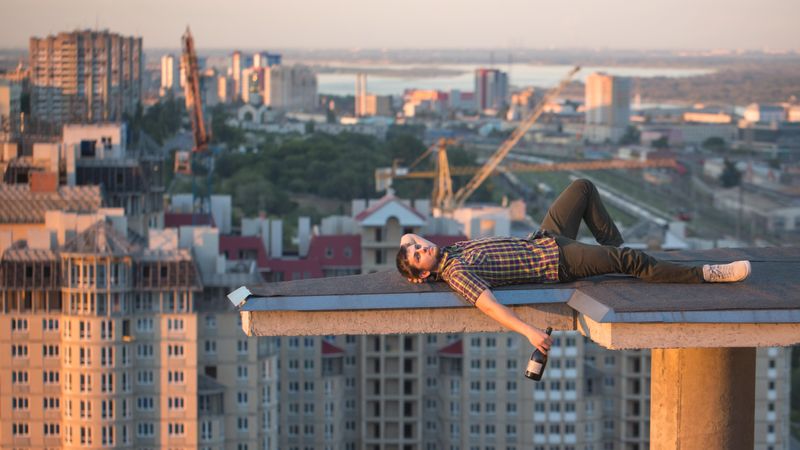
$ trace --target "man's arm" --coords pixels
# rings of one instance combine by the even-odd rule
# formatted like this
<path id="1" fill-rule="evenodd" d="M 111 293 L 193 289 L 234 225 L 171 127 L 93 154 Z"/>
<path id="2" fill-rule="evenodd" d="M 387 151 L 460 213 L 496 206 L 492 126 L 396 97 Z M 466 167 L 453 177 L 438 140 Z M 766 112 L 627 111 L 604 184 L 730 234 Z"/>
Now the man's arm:
<path id="1" fill-rule="evenodd" d="M 401 247 L 403 245 L 409 244 L 413 245 L 414 244 L 418 244 L 424 246 L 434 246 L 435 244 L 413 233 L 409 233 L 402 236 L 400 243 Z"/>
<path id="2" fill-rule="evenodd" d="M 552 344 L 552 339 L 547 334 L 540 330 L 527 324 L 523 321 L 510 309 L 498 302 L 490 289 L 485 289 L 478 298 L 475 304 L 482 312 L 501 324 L 506 327 L 525 336 L 529 341 L 533 345 L 546 354 Z"/>

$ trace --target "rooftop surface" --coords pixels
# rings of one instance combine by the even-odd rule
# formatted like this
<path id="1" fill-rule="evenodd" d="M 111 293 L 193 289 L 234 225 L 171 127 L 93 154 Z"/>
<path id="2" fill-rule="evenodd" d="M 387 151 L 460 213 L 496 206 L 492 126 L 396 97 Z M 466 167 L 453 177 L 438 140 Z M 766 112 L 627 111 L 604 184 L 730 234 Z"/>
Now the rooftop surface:
<path id="1" fill-rule="evenodd" d="M 651 253 L 660 259 L 695 265 L 750 259 L 753 271 L 749 279 L 741 283 L 727 284 L 651 284 L 626 276 L 615 275 L 590 278 L 570 283 L 513 285 L 496 288 L 495 293 L 503 304 L 566 303 L 577 311 L 601 322 L 800 322 L 800 252 L 799 248 L 751 248 Z M 292 281 L 247 287 L 251 295 L 241 309 L 245 311 L 310 311 L 352 309 L 381 309 L 471 306 L 455 294 L 442 282 L 411 284 L 393 270 L 371 274 Z"/>
<path id="2" fill-rule="evenodd" d="M 716 334 L 704 341 L 698 340 L 696 346 L 729 346 L 744 342 L 749 333 L 764 335 L 754 345 L 782 345 L 800 341 L 800 262 L 800 248 L 751 248 L 652 253 L 657 258 L 689 264 L 721 263 L 748 258 L 752 264 L 752 274 L 745 282 L 730 284 L 652 284 L 621 275 L 596 277 L 570 283 L 514 285 L 496 288 L 494 292 L 499 301 L 518 312 L 531 310 L 549 313 L 548 319 L 560 323 L 554 328 L 578 330 L 609 347 L 648 348 L 642 326 L 666 335 L 673 334 L 676 341 L 664 340 L 665 345 L 687 346 L 691 332 L 702 333 L 714 328 Z M 434 315 L 437 309 L 452 316 L 451 320 L 472 320 L 479 311 L 451 291 L 445 283 L 410 284 L 394 270 L 370 274 L 332 278 L 302 280 L 245 287 L 231 294 L 232 299 L 247 300 L 238 306 L 243 313 L 252 312 L 250 332 L 282 334 L 271 321 L 271 317 L 312 319 L 313 315 L 352 312 L 356 314 L 373 314 L 373 320 L 402 311 L 422 310 Z M 392 324 L 384 327 L 384 332 L 412 332 L 398 324 L 395 331 Z M 463 331 L 493 331 L 480 326 L 463 325 Z M 735 338 L 721 341 L 728 333 L 738 333 Z M 534 313 L 527 319 L 541 324 L 537 317 Z M 613 340 L 625 334 L 627 341 Z M 322 328 L 318 334 L 331 334 Z M 571 315 L 571 320 L 564 320 L 566 315 Z"/>

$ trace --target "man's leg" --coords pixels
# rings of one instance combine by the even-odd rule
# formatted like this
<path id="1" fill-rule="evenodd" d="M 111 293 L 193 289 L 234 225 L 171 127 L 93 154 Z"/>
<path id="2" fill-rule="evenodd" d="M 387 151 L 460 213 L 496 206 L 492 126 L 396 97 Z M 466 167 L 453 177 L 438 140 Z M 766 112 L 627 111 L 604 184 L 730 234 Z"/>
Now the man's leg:
<path id="1" fill-rule="evenodd" d="M 619 231 L 604 206 L 596 188 L 589 180 L 579 179 L 574 181 L 562 192 L 549 209 L 542 221 L 541 228 L 550 232 L 567 237 L 571 239 L 576 239 L 581 220 L 585 222 L 597 241 L 600 245 L 619 246 L 624 242 Z"/>
<path id="2" fill-rule="evenodd" d="M 583 244 L 563 236 L 556 236 L 556 241 L 560 249 L 559 276 L 559 281 L 570 281 L 581 278 L 614 273 L 628 274 L 649 282 L 660 283 L 700 283 L 704 281 L 702 267 L 692 267 L 659 260 L 641 251 L 627 248 Z"/>

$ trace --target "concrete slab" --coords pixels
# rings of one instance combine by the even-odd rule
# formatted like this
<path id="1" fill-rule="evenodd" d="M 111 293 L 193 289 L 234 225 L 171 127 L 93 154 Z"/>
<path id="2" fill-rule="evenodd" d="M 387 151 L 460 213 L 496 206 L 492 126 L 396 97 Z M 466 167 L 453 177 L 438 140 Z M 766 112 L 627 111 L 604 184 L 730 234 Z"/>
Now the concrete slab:
<path id="1" fill-rule="evenodd" d="M 534 325 L 551 326 L 558 330 L 577 330 L 607 348 L 667 348 L 780 346 L 800 343 L 800 276 L 800 248 L 759 248 L 755 249 L 724 249 L 657 253 L 658 258 L 692 264 L 698 264 L 750 259 L 754 271 L 746 282 L 731 284 L 649 284 L 624 276 L 605 276 L 568 283 L 503 286 L 495 289 L 496 297 Z M 333 278 L 303 280 L 246 287 L 231 294 L 231 299 L 241 310 L 246 333 L 260 335 L 296 335 L 477 332 L 503 330 L 470 304 L 451 292 L 445 283 L 410 284 L 394 270 L 370 274 Z"/>

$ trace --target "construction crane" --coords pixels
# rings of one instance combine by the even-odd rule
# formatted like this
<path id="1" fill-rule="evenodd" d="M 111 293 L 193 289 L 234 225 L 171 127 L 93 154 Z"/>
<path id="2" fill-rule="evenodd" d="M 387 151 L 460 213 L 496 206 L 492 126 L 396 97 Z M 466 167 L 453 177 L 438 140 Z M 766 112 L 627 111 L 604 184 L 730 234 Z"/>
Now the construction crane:
<path id="1" fill-rule="evenodd" d="M 471 180 L 454 194 L 451 203 L 443 205 L 445 211 L 451 211 L 454 209 L 462 207 L 465 202 L 478 188 L 496 169 L 511 150 L 528 131 L 538 119 L 544 110 L 545 106 L 552 100 L 556 98 L 581 68 L 577 65 L 564 77 L 556 87 L 550 90 L 527 118 L 521 122 L 508 138 L 486 162 L 482 168 L 475 174 Z"/>
<path id="2" fill-rule="evenodd" d="M 436 166 L 434 170 L 424 171 L 409 171 L 415 164 L 406 168 L 395 165 L 391 168 L 376 169 L 376 186 L 378 190 L 385 190 L 391 186 L 393 179 L 434 179 L 432 198 L 432 207 L 444 213 L 452 212 L 452 208 L 454 195 L 452 189 L 452 176 L 476 175 L 486 170 L 486 166 L 475 166 L 449 167 L 446 149 L 454 141 L 442 139 L 427 149 L 423 156 L 427 156 L 437 150 Z M 658 168 L 678 168 L 678 163 L 673 159 L 666 158 L 642 161 L 634 160 L 607 160 L 577 161 L 554 163 L 529 163 L 511 162 L 495 168 L 486 176 L 504 172 L 532 172 L 614 170 Z"/>
<path id="3" fill-rule="evenodd" d="M 179 174 L 192 175 L 193 154 L 206 152 L 210 141 L 210 137 L 205 124 L 203 113 L 199 74 L 199 67 L 193 37 L 188 26 L 182 38 L 182 49 L 181 64 L 184 80 L 185 105 L 191 121 L 193 142 L 194 146 L 191 151 L 184 150 L 176 152 L 174 172 Z"/>
<path id="4" fill-rule="evenodd" d="M 446 148 L 454 143 L 453 139 L 441 139 L 430 147 L 408 168 L 397 167 L 396 161 L 391 168 L 377 169 L 375 173 L 377 190 L 386 190 L 390 188 L 394 179 L 412 179 L 435 178 L 432 196 L 432 207 L 442 213 L 451 213 L 454 209 L 462 207 L 464 203 L 490 175 L 500 172 L 527 172 L 624 169 L 661 168 L 677 168 L 675 159 L 662 159 L 643 161 L 617 160 L 595 161 L 582 161 L 542 164 L 512 163 L 500 168 L 500 163 L 505 159 L 512 149 L 532 126 L 543 112 L 545 106 L 557 96 L 581 68 L 576 66 L 561 81 L 558 86 L 548 92 L 534 110 L 515 130 L 511 135 L 481 167 L 462 167 L 450 168 L 447 157 Z M 436 167 L 434 171 L 409 171 L 425 158 L 432 154 L 435 149 L 437 152 Z M 452 189 L 452 175 L 470 175 L 474 177 L 454 195 Z"/>
<path id="5" fill-rule="evenodd" d="M 563 78 L 557 86 L 549 91 L 528 117 L 524 119 L 512 133 L 486 162 L 482 167 L 473 172 L 469 169 L 474 175 L 472 179 L 455 193 L 452 193 L 452 187 L 451 174 L 446 154 L 447 141 L 441 140 L 430 148 L 415 161 L 414 165 L 432 153 L 434 148 L 438 149 L 436 181 L 432 198 L 433 206 L 441 212 L 448 213 L 463 206 L 465 202 L 491 174 L 495 172 L 499 165 L 512 149 L 529 130 L 542 114 L 546 105 L 560 94 L 563 89 L 580 69 L 577 65 Z M 391 169 L 377 169 L 376 174 L 376 189 L 381 190 L 391 187 L 393 178 L 409 178 L 416 177 L 406 169 L 398 169 L 395 164 Z"/>
<path id="6" fill-rule="evenodd" d="M 191 175 L 194 204 L 193 212 L 202 212 L 204 208 L 204 199 L 209 199 L 206 205 L 210 208 L 211 185 L 214 162 L 213 153 L 209 148 L 211 137 L 204 119 L 202 98 L 200 84 L 199 66 L 193 37 L 188 26 L 182 37 L 182 48 L 181 65 L 184 75 L 184 88 L 186 109 L 190 117 L 192 127 L 193 147 L 190 151 L 177 151 L 175 157 L 175 174 Z M 198 194 L 198 187 L 194 167 L 200 165 L 205 166 L 206 174 L 206 187 L 202 199 Z M 197 218 L 193 214 L 193 222 Z"/>
<path id="7" fill-rule="evenodd" d="M 185 97 L 186 107 L 191 119 L 195 147 L 191 150 L 194 152 L 202 152 L 207 151 L 210 137 L 207 132 L 203 116 L 200 86 L 199 71 L 199 67 L 194 45 L 194 41 L 188 25 L 186 31 L 182 38 L 183 48 L 182 60 L 185 76 Z"/>

